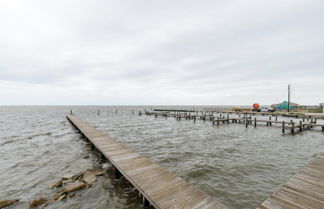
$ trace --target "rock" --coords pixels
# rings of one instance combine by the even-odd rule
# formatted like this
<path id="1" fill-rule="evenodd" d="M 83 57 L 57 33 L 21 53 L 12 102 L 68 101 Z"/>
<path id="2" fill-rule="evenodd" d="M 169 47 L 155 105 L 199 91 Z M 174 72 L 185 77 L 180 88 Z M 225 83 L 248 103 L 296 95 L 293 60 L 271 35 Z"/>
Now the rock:
<path id="1" fill-rule="evenodd" d="M 68 179 L 66 179 L 62 181 L 62 184 L 72 183 L 74 181 L 70 178 Z"/>
<path id="2" fill-rule="evenodd" d="M 66 194 L 62 194 L 64 195 L 59 196 L 56 201 L 60 201 L 66 198 L 67 195 Z"/>
<path id="3" fill-rule="evenodd" d="M 77 174 L 72 176 L 71 178 L 73 182 L 79 180 L 82 176 L 84 173 L 85 172 L 82 172 Z"/>
<path id="4" fill-rule="evenodd" d="M 103 171 L 100 169 L 88 169 L 87 172 L 89 172 L 96 176 L 103 175 Z"/>
<path id="5" fill-rule="evenodd" d="M 4 208 L 5 207 L 13 204 L 19 201 L 19 199 L 11 199 L 7 200 L 0 200 L 0 208 Z"/>
<path id="6" fill-rule="evenodd" d="M 83 176 L 83 180 L 86 184 L 91 185 L 92 185 L 92 183 L 96 181 L 96 175 L 94 173 L 87 171 Z"/>
<path id="7" fill-rule="evenodd" d="M 84 182 L 75 182 L 75 183 L 67 185 L 63 191 L 61 192 L 63 193 L 67 193 L 76 191 L 81 189 L 87 186 L 86 185 Z"/>
<path id="8" fill-rule="evenodd" d="M 54 201 L 50 201 L 51 203 L 57 201 L 60 197 L 61 196 L 64 194 L 61 192 L 56 194 L 53 196 Z"/>
<path id="9" fill-rule="evenodd" d="M 41 198 L 33 200 L 30 204 L 30 209 L 34 209 L 38 207 L 39 206 L 43 205 L 44 203 L 45 205 L 47 200 L 46 199 L 41 197 Z"/>
<path id="10" fill-rule="evenodd" d="M 51 188 L 51 189 L 55 187 L 59 187 L 62 186 L 63 181 L 61 180 L 58 181 L 50 185 L 49 188 Z"/>

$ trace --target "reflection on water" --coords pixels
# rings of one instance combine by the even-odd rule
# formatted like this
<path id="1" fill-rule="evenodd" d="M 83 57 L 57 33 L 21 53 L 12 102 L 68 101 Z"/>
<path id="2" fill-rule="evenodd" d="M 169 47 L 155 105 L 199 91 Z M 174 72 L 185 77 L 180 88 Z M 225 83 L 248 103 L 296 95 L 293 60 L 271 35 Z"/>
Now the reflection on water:
<path id="1" fill-rule="evenodd" d="M 63 176 L 68 176 L 89 168 L 102 164 L 96 153 L 88 148 L 87 143 L 76 131 L 66 119 L 65 115 L 72 109 L 77 116 L 100 130 L 105 132 L 140 153 L 204 191 L 208 193 L 231 208 L 254 208 L 299 170 L 309 159 L 314 154 L 324 150 L 324 134 L 319 131 L 310 131 L 294 135 L 282 135 L 280 129 L 273 127 L 250 127 L 246 129 L 243 125 L 237 124 L 214 126 L 209 122 L 198 121 L 194 123 L 188 120 L 177 121 L 173 118 L 157 118 L 146 116 L 133 115 L 131 110 L 139 111 L 150 107 L 0 107 L 0 154 L 1 158 L 0 169 L 0 197 L 9 198 L 19 198 L 23 200 L 30 200 L 40 195 L 49 193 L 48 185 Z M 100 182 L 88 190 L 82 191 L 80 195 L 61 203 L 55 204 L 48 208 L 142 208 L 140 202 L 133 188 L 123 179 L 112 179 L 114 183 L 114 188 L 107 188 Z M 100 116 L 96 113 L 100 109 Z"/>

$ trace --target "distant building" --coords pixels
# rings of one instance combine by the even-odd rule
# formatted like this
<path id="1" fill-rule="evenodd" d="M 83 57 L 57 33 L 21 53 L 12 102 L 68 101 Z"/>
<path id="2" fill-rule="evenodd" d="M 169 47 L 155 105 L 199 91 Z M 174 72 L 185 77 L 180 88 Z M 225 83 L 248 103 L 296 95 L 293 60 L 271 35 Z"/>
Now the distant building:
<path id="1" fill-rule="evenodd" d="M 282 103 L 270 105 L 278 111 L 288 110 L 288 107 L 289 106 L 289 110 L 295 110 L 299 105 L 299 104 L 292 102 L 289 103 L 289 105 L 288 104 L 288 101 L 283 101 Z"/>

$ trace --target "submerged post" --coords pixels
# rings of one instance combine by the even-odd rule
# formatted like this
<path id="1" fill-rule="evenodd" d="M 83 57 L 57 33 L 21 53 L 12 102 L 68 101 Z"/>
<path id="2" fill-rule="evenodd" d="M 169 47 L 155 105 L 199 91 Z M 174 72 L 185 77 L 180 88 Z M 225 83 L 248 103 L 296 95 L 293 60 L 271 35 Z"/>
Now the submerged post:
<path id="1" fill-rule="evenodd" d="M 254 127 L 257 127 L 257 120 L 255 116 L 254 121 Z"/>
<path id="2" fill-rule="evenodd" d="M 282 121 L 282 133 L 285 133 L 285 121 Z"/>

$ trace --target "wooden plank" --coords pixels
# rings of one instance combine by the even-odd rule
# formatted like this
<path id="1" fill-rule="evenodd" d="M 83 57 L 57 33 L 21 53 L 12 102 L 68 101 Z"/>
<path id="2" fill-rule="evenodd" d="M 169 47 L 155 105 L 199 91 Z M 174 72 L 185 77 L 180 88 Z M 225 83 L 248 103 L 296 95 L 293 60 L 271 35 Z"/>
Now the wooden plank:
<path id="1" fill-rule="evenodd" d="M 160 166 L 151 161 L 145 157 L 133 151 L 122 144 L 109 137 L 108 135 L 96 129 L 72 115 L 68 115 L 67 118 L 86 138 L 94 144 L 96 148 L 104 154 L 118 170 L 156 209 L 178 209 L 182 208 L 193 209 L 227 209 L 224 205 L 209 195 L 197 189 L 182 179 L 172 174 Z"/>
<path id="2" fill-rule="evenodd" d="M 320 153 L 313 158 L 304 168 L 283 185 L 266 200 L 261 204 L 259 208 L 276 209 L 291 209 L 295 208 L 306 209 L 317 209 L 324 208 L 324 164 L 323 153 Z"/>

